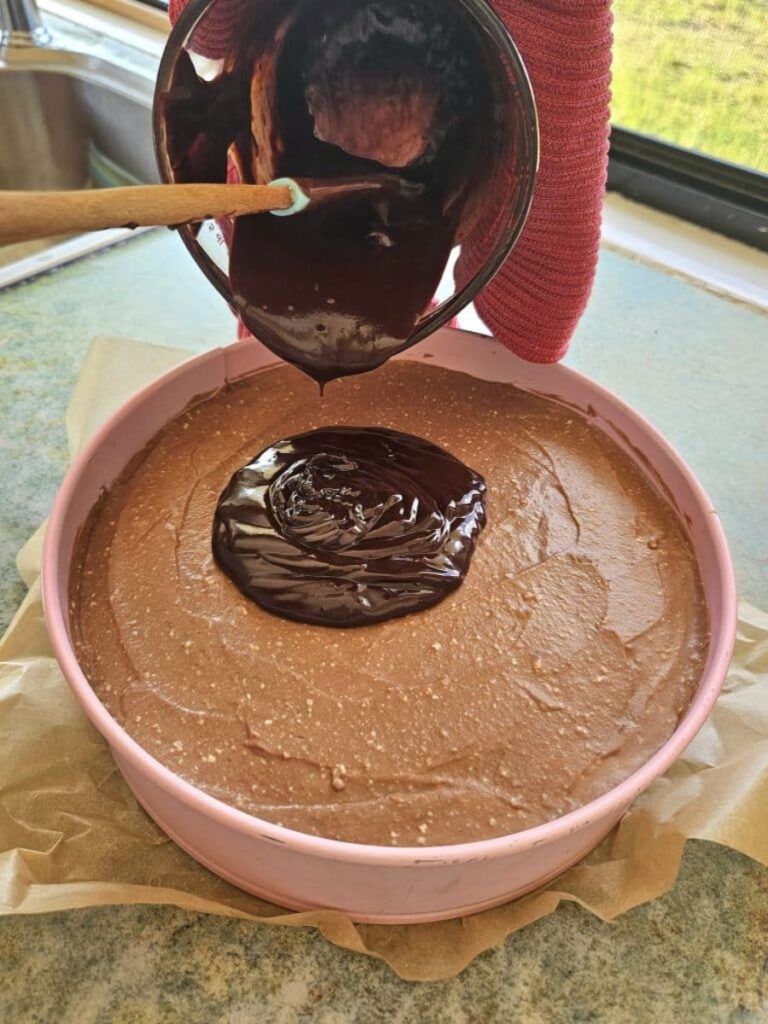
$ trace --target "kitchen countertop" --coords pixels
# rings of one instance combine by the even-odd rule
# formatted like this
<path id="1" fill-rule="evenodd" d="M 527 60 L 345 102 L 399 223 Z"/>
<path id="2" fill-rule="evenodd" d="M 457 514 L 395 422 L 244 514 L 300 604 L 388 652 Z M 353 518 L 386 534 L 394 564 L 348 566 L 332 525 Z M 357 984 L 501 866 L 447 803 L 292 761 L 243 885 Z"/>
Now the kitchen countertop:
<path id="1" fill-rule="evenodd" d="M 453 981 L 425 984 L 403 983 L 383 964 L 334 948 L 314 932 L 277 929 L 162 907 L 103 908 L 36 917 L 0 919 L 0 1020 L 7 1022 L 246 1022 L 488 1022 L 646 1024 L 768 1021 L 768 870 L 729 850 L 694 841 L 687 848 L 680 879 L 668 895 L 607 925 L 569 904 L 484 954 Z M 768 316 L 617 253 L 603 250 L 593 299 L 578 329 L 569 363 L 612 389 L 647 416 L 680 449 L 718 507 L 730 540 L 742 597 L 768 608 L 768 467 L 765 386 L 768 375 Z M 89 342 L 95 334 L 120 335 L 197 351 L 231 338 L 233 318 L 172 235 L 160 230 L 0 294 L 0 630 L 6 626 L 24 591 L 13 564 L 18 547 L 45 517 L 68 460 L 63 414 Z"/>

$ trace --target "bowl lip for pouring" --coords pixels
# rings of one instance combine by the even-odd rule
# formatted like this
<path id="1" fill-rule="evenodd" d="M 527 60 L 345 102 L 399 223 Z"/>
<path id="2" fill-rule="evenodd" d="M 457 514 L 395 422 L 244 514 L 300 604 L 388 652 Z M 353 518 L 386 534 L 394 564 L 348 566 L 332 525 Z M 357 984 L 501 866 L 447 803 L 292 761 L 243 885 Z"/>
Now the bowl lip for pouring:
<path id="1" fill-rule="evenodd" d="M 492 39 L 498 51 L 504 55 L 514 70 L 514 87 L 525 115 L 525 135 L 529 149 L 526 173 L 522 176 L 523 192 L 514 216 L 509 212 L 503 226 L 499 228 L 493 251 L 464 285 L 434 307 L 424 311 L 416 322 L 404 350 L 422 341 L 461 312 L 496 275 L 516 246 L 528 221 L 536 191 L 541 155 L 541 139 L 537 100 L 526 63 L 513 36 L 488 0 L 457 0 L 482 32 Z M 207 13 L 219 0 L 189 0 L 172 27 L 161 56 L 157 74 L 153 101 L 152 118 L 155 157 L 161 179 L 168 184 L 176 180 L 168 151 L 163 98 L 170 90 L 178 51 L 183 48 Z M 199 225 L 180 224 L 177 231 L 194 261 L 235 313 L 239 317 L 229 277 L 197 241 Z"/>
<path id="2" fill-rule="evenodd" d="M 126 427 L 148 398 L 206 359 L 217 360 L 227 349 L 217 348 L 184 361 L 142 389 L 116 410 L 86 443 L 69 468 L 54 501 L 45 536 L 42 564 L 42 596 L 45 619 L 54 654 L 72 691 L 89 718 L 109 744 L 137 773 L 204 816 L 253 839 L 275 841 L 285 849 L 331 860 L 382 867 L 452 864 L 490 860 L 553 843 L 628 805 L 678 758 L 701 728 L 719 694 L 730 662 L 737 628 L 737 596 L 733 567 L 724 530 L 706 492 L 680 455 L 648 421 L 610 391 L 562 363 L 538 368 L 550 374 L 556 392 L 558 379 L 568 379 L 623 413 L 675 466 L 694 499 L 712 547 L 722 606 L 714 623 L 709 599 L 706 603 L 709 624 L 709 650 L 695 696 L 672 734 L 641 767 L 601 796 L 564 815 L 516 833 L 450 845 L 394 847 L 338 840 L 297 831 L 242 811 L 204 792 L 172 771 L 142 748 L 107 710 L 91 686 L 79 664 L 67 626 L 72 552 L 68 553 L 65 601 L 61 602 L 58 570 L 64 531 L 68 528 L 72 501 L 97 452 Z M 639 467 L 658 493 L 659 489 L 645 468 Z M 535 395 L 534 387 L 513 383 Z M 479 335 L 477 341 L 500 344 Z M 504 350 L 512 361 L 523 362 Z M 564 401 L 552 393 L 551 400 Z M 254 368 L 247 376 L 267 366 Z"/>

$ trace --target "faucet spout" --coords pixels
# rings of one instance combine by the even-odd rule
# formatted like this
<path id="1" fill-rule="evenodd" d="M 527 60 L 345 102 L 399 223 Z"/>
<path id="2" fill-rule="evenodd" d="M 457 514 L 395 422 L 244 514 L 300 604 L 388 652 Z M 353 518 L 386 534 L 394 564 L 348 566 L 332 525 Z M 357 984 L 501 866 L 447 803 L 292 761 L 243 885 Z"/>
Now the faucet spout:
<path id="1" fill-rule="evenodd" d="M 50 33 L 43 22 L 35 0 L 0 0 L 0 51 L 7 48 L 22 47 L 47 46 L 51 41 Z"/>

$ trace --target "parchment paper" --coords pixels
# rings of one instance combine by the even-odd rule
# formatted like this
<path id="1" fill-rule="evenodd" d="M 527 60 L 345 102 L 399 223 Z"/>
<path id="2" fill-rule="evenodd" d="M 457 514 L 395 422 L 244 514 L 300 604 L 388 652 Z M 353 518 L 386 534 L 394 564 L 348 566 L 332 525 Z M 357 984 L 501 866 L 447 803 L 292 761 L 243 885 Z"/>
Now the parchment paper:
<path id="1" fill-rule="evenodd" d="M 479 952 L 499 943 L 512 932 L 554 911 L 561 900 L 573 900 L 606 921 L 667 891 L 675 881 L 687 837 L 721 842 L 768 865 L 768 614 L 742 604 L 735 657 L 723 693 L 712 716 L 682 759 L 644 794 L 621 823 L 589 857 L 538 892 L 501 907 L 462 920 L 429 925 L 359 926 L 335 911 L 288 913 L 242 892 L 209 873 L 168 840 L 141 809 L 123 781 L 103 740 L 80 712 L 52 656 L 42 616 L 38 578 L 43 528 L 22 548 L 17 565 L 30 590 L 0 645 L 0 913 L 32 913 L 117 903 L 157 903 L 291 927 L 314 926 L 339 946 L 383 959 L 403 978 L 429 980 L 457 975 Z M 84 364 L 66 419 L 73 454 L 106 416 L 134 391 L 187 356 L 185 352 L 114 339 L 96 339 Z"/>

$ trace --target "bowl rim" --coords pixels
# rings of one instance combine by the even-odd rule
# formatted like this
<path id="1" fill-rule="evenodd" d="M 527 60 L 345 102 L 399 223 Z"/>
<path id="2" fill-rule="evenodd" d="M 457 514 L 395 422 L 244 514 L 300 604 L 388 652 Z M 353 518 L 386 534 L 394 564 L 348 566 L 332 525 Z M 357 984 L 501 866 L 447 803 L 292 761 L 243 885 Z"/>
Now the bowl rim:
<path id="1" fill-rule="evenodd" d="M 713 565 L 719 584 L 722 607 L 715 623 L 707 600 L 710 626 L 709 651 L 696 694 L 671 736 L 641 767 L 601 796 L 560 817 L 517 833 L 445 846 L 390 847 L 337 840 L 296 831 L 244 812 L 204 792 L 169 769 L 140 746 L 109 713 L 92 688 L 78 662 L 67 628 L 67 602 L 60 601 L 58 568 L 63 534 L 68 522 L 70 506 L 81 482 L 98 450 L 132 419 L 148 398 L 202 362 L 220 359 L 227 350 L 250 343 L 238 342 L 233 346 L 212 349 L 183 361 L 129 398 L 96 430 L 72 462 L 56 495 L 45 534 L 42 564 L 42 599 L 45 621 L 56 660 L 81 707 L 118 757 L 129 761 L 132 769 L 190 808 L 235 831 L 255 839 L 265 839 L 296 852 L 341 862 L 386 867 L 488 861 L 555 842 L 628 805 L 676 760 L 697 734 L 717 699 L 731 659 L 737 627 L 738 603 L 733 567 L 723 527 L 703 487 L 674 447 L 643 417 L 606 388 L 573 369 L 559 364 L 536 368 L 547 373 L 555 387 L 562 378 L 578 385 L 626 415 L 674 465 L 695 501 L 714 554 Z M 658 493 L 658 482 L 643 471 Z M 500 346 L 494 339 L 478 336 L 482 341 Z M 536 393 L 535 389 L 518 383 L 520 388 Z M 511 360 L 523 363 L 503 348 Z M 230 380 L 242 375 L 228 374 Z"/>

